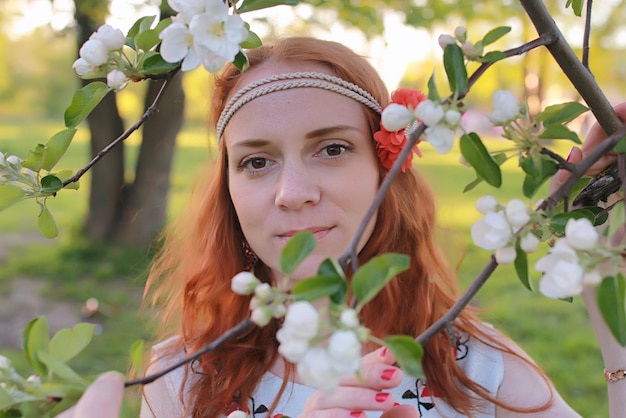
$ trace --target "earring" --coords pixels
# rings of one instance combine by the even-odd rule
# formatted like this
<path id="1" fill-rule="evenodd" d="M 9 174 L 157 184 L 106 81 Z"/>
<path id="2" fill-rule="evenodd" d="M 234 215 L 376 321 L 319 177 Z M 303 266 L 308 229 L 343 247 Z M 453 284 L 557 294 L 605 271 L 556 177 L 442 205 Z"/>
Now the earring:
<path id="1" fill-rule="evenodd" d="M 258 258 L 245 239 L 242 239 L 241 244 L 244 260 L 244 271 L 251 271 L 254 267 L 258 259 Z"/>

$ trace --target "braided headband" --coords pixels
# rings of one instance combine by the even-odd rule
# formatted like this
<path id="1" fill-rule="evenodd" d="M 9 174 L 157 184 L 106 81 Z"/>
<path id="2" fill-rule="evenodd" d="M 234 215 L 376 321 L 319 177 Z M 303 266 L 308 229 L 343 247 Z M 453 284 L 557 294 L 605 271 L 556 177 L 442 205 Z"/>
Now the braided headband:
<path id="1" fill-rule="evenodd" d="M 244 105 L 257 98 L 273 92 L 281 91 L 296 88 L 319 88 L 338 93 L 355 100 L 380 114 L 383 108 L 370 93 L 355 84 L 346 81 L 338 77 L 318 72 L 293 72 L 269 76 L 243 87 L 229 100 L 221 113 L 217 123 L 216 135 L 219 142 L 228 123 L 235 113 Z"/>

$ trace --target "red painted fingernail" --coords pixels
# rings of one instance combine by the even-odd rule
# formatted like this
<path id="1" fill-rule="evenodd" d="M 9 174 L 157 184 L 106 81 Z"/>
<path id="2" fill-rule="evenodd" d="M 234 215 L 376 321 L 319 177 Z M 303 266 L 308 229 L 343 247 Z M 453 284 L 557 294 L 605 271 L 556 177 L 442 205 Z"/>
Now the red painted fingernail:
<path id="1" fill-rule="evenodd" d="M 393 406 L 396 407 L 394 406 L 398 406 L 401 404 L 397 402 L 395 402 Z"/>
<path id="2" fill-rule="evenodd" d="M 569 161 L 571 157 L 573 152 L 573 147 L 568 154 L 566 160 L 567 161 Z"/>
<path id="3" fill-rule="evenodd" d="M 382 358 L 386 357 L 386 356 L 388 353 L 388 348 L 386 347 L 384 347 L 380 353 L 380 357 Z"/>
<path id="4" fill-rule="evenodd" d="M 376 401 L 381 403 L 385 401 L 389 398 L 390 394 L 388 393 L 382 392 L 375 394 L 375 399 Z"/>
<path id="5" fill-rule="evenodd" d="M 397 369 L 393 368 L 388 368 L 383 371 L 381 375 L 382 380 L 386 381 L 390 381 L 395 375 L 397 373 Z"/>
<path id="6" fill-rule="evenodd" d="M 361 411 L 354 411 L 350 413 L 350 417 L 351 416 L 356 418 L 363 417 L 363 412 Z"/>

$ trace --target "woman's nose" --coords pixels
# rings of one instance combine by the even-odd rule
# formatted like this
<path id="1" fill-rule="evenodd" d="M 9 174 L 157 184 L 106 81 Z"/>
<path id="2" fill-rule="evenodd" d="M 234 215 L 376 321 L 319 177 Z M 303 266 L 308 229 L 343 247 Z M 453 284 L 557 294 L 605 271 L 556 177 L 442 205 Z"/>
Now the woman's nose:
<path id="1" fill-rule="evenodd" d="M 279 209 L 286 210 L 298 210 L 307 205 L 315 205 L 319 202 L 321 194 L 320 189 L 314 178 L 303 163 L 289 163 L 284 166 L 281 172 L 277 187 L 275 199 L 275 204 Z"/>

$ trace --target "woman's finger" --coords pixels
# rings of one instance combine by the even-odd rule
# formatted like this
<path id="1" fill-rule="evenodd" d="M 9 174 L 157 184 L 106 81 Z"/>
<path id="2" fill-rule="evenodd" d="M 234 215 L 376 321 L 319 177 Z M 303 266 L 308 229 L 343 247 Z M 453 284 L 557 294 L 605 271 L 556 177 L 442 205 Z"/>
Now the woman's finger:
<path id="1" fill-rule="evenodd" d="M 389 410 L 382 414 L 381 418 L 419 418 L 419 414 L 416 408 L 410 405 L 398 405 L 393 407 Z"/>
<path id="2" fill-rule="evenodd" d="M 124 391 L 124 382 L 123 378 L 119 373 L 113 372 L 109 372 L 103 374 L 90 385 L 78 402 L 74 411 L 73 418 L 118 418 L 122 402 Z"/>

